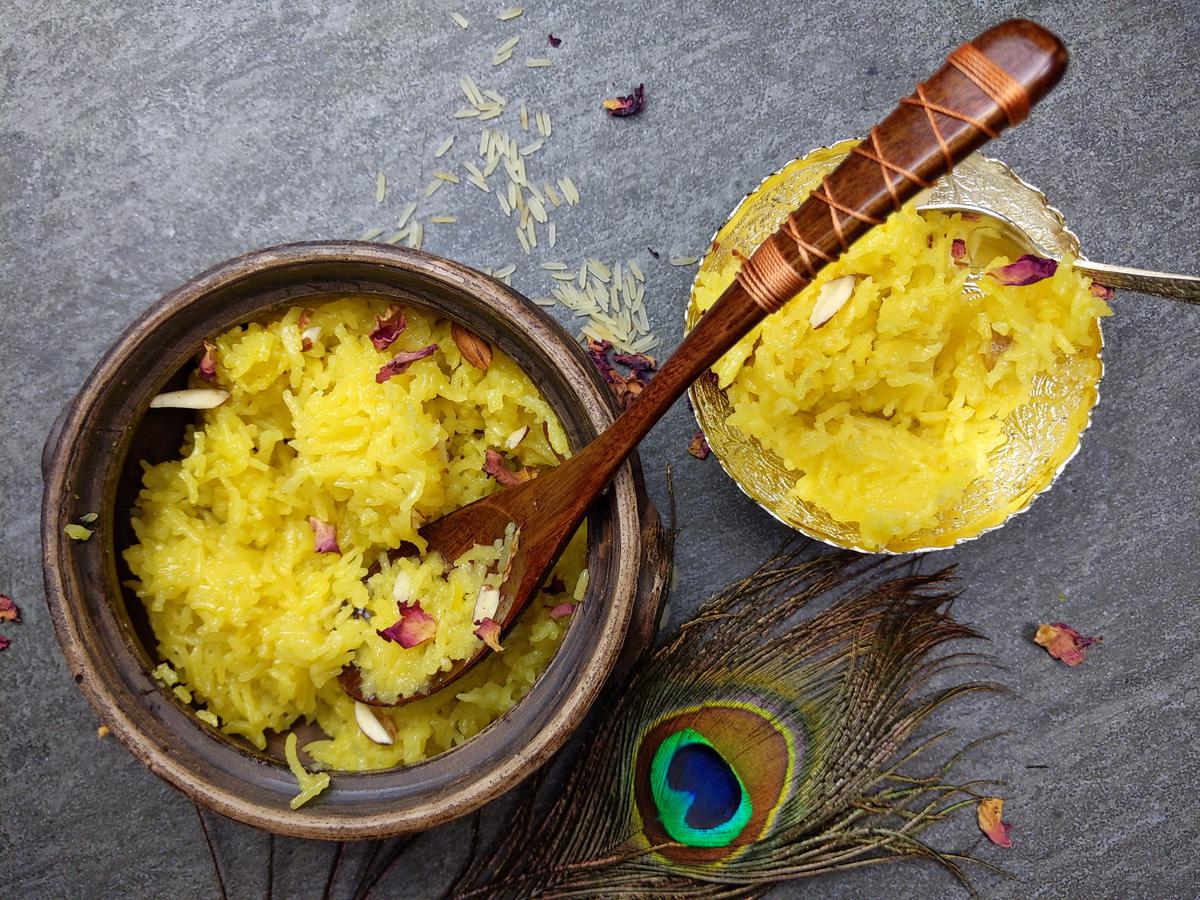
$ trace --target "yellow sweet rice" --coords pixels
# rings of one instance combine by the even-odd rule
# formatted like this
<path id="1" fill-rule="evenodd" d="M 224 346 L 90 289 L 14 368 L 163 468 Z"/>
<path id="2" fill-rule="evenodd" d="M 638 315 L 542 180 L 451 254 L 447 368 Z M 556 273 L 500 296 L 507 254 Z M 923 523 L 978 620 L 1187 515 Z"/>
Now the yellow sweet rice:
<path id="1" fill-rule="evenodd" d="M 497 481 L 483 471 L 486 449 L 500 449 L 511 469 L 553 465 L 570 449 L 557 417 L 528 376 L 497 350 L 485 372 L 463 359 L 447 322 L 413 309 L 403 310 L 408 323 L 395 343 L 381 352 L 369 338 L 382 304 L 352 297 L 309 310 L 294 308 L 273 320 L 232 330 L 216 339 L 216 385 L 231 394 L 227 403 L 201 413 L 198 425 L 187 428 L 180 459 L 146 466 L 133 520 L 138 543 L 125 552 L 162 655 L 199 707 L 215 715 L 222 730 L 265 748 L 268 732 L 284 732 L 300 719 L 313 721 L 329 736 L 303 748 L 319 766 L 341 770 L 375 769 L 416 762 L 468 740 L 522 697 L 551 658 L 571 618 L 551 618 L 550 607 L 573 600 L 587 560 L 582 531 L 564 554 L 545 590 L 504 638 L 504 652 L 494 654 L 447 690 L 377 715 L 390 717 L 396 734 L 390 747 L 369 741 L 356 723 L 354 705 L 336 681 L 341 668 L 355 661 L 382 696 L 408 693 L 480 645 L 470 618 L 479 587 L 493 572 L 502 547 L 480 547 L 454 565 L 435 555 L 389 563 L 384 550 L 415 542 L 419 525 L 497 489 Z M 398 620 L 395 581 L 405 571 L 409 597 L 439 624 L 434 638 L 408 650 L 376 634 Z M 433 344 L 438 350 L 380 385 L 375 375 L 394 355 Z M 311 519 L 336 527 L 337 552 L 318 552 Z M 516 447 L 503 450 L 506 440 L 525 425 L 529 430 Z M 378 562 L 383 568 L 364 584 L 368 569 Z"/>
<path id="2" fill-rule="evenodd" d="M 926 218 L 908 206 L 855 244 L 788 305 L 764 321 L 713 367 L 733 407 L 729 422 L 778 456 L 796 476 L 793 493 L 844 523 L 856 523 L 867 547 L 878 548 L 931 526 L 987 468 L 989 455 L 1004 442 L 1004 419 L 1029 399 L 1036 376 L 1056 370 L 1063 356 L 1097 347 L 1096 317 L 1112 315 L 1105 300 L 1090 293 L 1090 281 L 1074 270 L 1068 256 L 1051 277 L 1023 286 L 1007 285 L 987 273 L 976 279 L 977 290 L 968 287 L 970 269 L 994 270 L 1008 263 L 991 229 L 956 215 Z M 819 328 L 809 322 L 821 287 L 847 274 L 856 277 L 848 302 Z M 717 271 L 702 272 L 695 289 L 700 309 L 710 308 L 736 274 L 736 263 Z"/>

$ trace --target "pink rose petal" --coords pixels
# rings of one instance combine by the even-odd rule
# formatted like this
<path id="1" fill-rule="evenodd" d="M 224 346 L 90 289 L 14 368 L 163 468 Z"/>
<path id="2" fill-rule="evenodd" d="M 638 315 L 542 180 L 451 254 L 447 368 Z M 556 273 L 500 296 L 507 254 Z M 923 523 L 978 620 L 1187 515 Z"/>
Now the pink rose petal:
<path id="1" fill-rule="evenodd" d="M 555 620 L 571 616 L 575 610 L 575 604 L 563 602 L 552 607 L 549 612 L 549 616 Z"/>
<path id="2" fill-rule="evenodd" d="M 627 96 L 620 96 L 604 100 L 602 105 L 609 115 L 615 117 L 626 117 L 636 115 L 642 110 L 645 100 L 644 84 L 640 84 Z"/>
<path id="3" fill-rule="evenodd" d="M 1081 635 L 1078 631 L 1064 623 L 1040 624 L 1034 637 L 1035 642 L 1046 649 L 1051 656 L 1063 662 L 1068 666 L 1077 666 L 1084 661 L 1087 649 L 1093 644 L 1102 642 L 1102 636 L 1089 637 Z"/>
<path id="4" fill-rule="evenodd" d="M 199 363 L 199 376 L 204 380 L 210 383 L 215 383 L 217 378 L 216 367 L 216 345 L 208 341 L 204 341 L 204 352 Z"/>
<path id="5" fill-rule="evenodd" d="M 474 633 L 478 638 L 482 640 L 493 650 L 499 652 L 503 652 L 503 648 L 500 643 L 500 625 L 491 618 L 485 618 L 479 624 Z"/>
<path id="6" fill-rule="evenodd" d="M 404 649 L 410 649 L 432 639 L 436 633 L 436 621 L 421 608 L 419 601 L 408 603 L 401 600 L 398 604 L 400 618 L 397 622 L 385 629 L 377 630 L 377 634 L 385 640 L 397 643 Z"/>
<path id="7" fill-rule="evenodd" d="M 951 255 L 956 265 L 964 268 L 967 264 L 965 260 L 966 254 L 966 247 L 965 240 L 958 238 L 952 240 Z"/>
<path id="8" fill-rule="evenodd" d="M 387 382 L 390 378 L 403 373 L 415 362 L 433 355 L 439 346 L 435 343 L 415 351 L 402 351 L 380 369 L 375 378 L 376 382 L 381 384 Z"/>
<path id="9" fill-rule="evenodd" d="M 1059 263 L 1055 260 L 1029 254 L 1021 256 L 1017 261 L 1005 266 L 990 270 L 988 274 L 1003 284 L 1011 286 L 1025 286 L 1053 276 L 1057 269 Z"/>
<path id="10" fill-rule="evenodd" d="M 20 623 L 20 612 L 19 608 L 9 595 L 0 594 L 0 622 Z"/>
<path id="11" fill-rule="evenodd" d="M 391 307 L 385 316 L 377 316 L 375 320 L 375 327 L 370 334 L 370 338 L 375 348 L 381 351 L 387 349 L 400 335 L 406 327 L 406 319 L 402 310 L 398 307 Z"/>
<path id="12" fill-rule="evenodd" d="M 316 553 L 341 553 L 337 540 L 336 525 L 323 521 L 311 516 L 307 519 L 314 533 L 314 549 Z"/>

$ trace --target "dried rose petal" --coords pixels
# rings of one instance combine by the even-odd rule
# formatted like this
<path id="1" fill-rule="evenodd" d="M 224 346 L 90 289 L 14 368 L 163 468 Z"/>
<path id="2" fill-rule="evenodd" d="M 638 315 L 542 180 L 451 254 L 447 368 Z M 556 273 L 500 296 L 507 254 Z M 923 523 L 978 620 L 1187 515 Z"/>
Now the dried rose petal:
<path id="1" fill-rule="evenodd" d="M 549 612 L 549 616 L 555 620 L 571 616 L 575 610 L 575 604 L 563 602 L 552 607 Z"/>
<path id="2" fill-rule="evenodd" d="M 406 328 L 406 320 L 402 308 L 393 306 L 389 308 L 385 316 L 375 316 L 375 326 L 369 336 L 374 347 L 378 350 L 382 351 L 388 348 L 400 335 Z"/>
<path id="3" fill-rule="evenodd" d="M 652 248 L 648 246 L 647 249 L 651 256 L 656 259 L 660 259 L 660 253 Z"/>
<path id="4" fill-rule="evenodd" d="M 960 238 L 956 238 L 952 240 L 951 252 L 951 256 L 957 266 L 967 268 L 966 253 L 967 253 L 965 240 Z"/>
<path id="5" fill-rule="evenodd" d="M 494 478 L 500 484 L 506 486 L 513 486 L 531 480 L 536 476 L 536 471 L 527 468 L 514 472 L 508 468 L 502 455 L 497 450 L 489 449 L 485 451 L 485 461 L 483 467 L 483 471 Z"/>
<path id="6" fill-rule="evenodd" d="M 499 652 L 503 652 L 503 648 L 499 641 L 500 633 L 500 625 L 491 618 L 485 618 L 480 622 L 478 627 L 474 631 L 475 636 L 482 640 L 493 650 Z"/>
<path id="7" fill-rule="evenodd" d="M 403 602 L 398 603 L 400 618 L 397 622 L 385 629 L 377 630 L 377 634 L 385 640 L 395 642 L 405 649 L 410 649 L 433 638 L 436 633 L 436 621 L 421 608 L 419 600 L 411 603 Z"/>
<path id="8" fill-rule="evenodd" d="M 689 454 L 698 459 L 703 460 L 707 458 L 711 454 L 711 450 L 703 433 L 698 431 L 693 437 L 689 445 L 688 450 Z"/>
<path id="9" fill-rule="evenodd" d="M 1100 636 L 1090 637 L 1084 636 L 1068 625 L 1060 623 L 1040 624 L 1034 637 L 1034 642 L 1044 647 L 1051 656 L 1062 661 L 1069 666 L 1076 666 L 1083 662 L 1088 647 L 1103 640 Z"/>
<path id="10" fill-rule="evenodd" d="M 3 635 L 0 635 L 0 651 L 7 649 L 11 642 L 10 639 Z"/>
<path id="11" fill-rule="evenodd" d="M 549 46 L 557 48 L 561 45 L 563 39 L 555 37 L 553 34 L 548 34 L 548 42 Z"/>
<path id="12" fill-rule="evenodd" d="M 645 103 L 644 90 L 644 84 L 639 84 L 637 88 L 627 96 L 605 99 L 602 104 L 603 108 L 607 111 L 610 116 L 619 117 L 626 117 L 635 115 L 641 111 Z"/>
<path id="13" fill-rule="evenodd" d="M 19 608 L 9 595 L 0 594 L 0 622 L 20 623 L 20 612 Z"/>
<path id="14" fill-rule="evenodd" d="M 644 385 L 656 371 L 657 364 L 655 359 L 645 354 L 635 354 L 619 353 L 612 356 L 613 361 L 628 368 L 632 374 L 638 377 Z"/>
<path id="15" fill-rule="evenodd" d="M 1106 301 L 1112 301 L 1115 297 L 1115 291 L 1112 287 L 1095 282 L 1093 282 L 1090 288 L 1091 295 L 1098 297 Z"/>
<path id="16" fill-rule="evenodd" d="M 1058 262 L 1053 259 L 1044 258 L 1027 253 L 1014 262 L 988 271 L 988 274 L 1003 284 L 1011 286 L 1025 286 L 1053 276 L 1057 270 Z"/>
<path id="17" fill-rule="evenodd" d="M 456 322 L 451 324 L 451 333 L 456 345 L 463 357 L 474 367 L 486 372 L 491 364 L 493 357 L 492 347 L 484 340 Z"/>
<path id="18" fill-rule="evenodd" d="M 986 798 L 979 801 L 977 808 L 977 820 L 979 827 L 992 843 L 1006 849 L 1011 848 L 1013 844 L 1010 834 L 1011 825 L 1001 820 L 1004 802 L 1002 798 Z"/>
<path id="19" fill-rule="evenodd" d="M 380 369 L 375 378 L 376 382 L 381 384 L 387 382 L 390 378 L 403 373 L 415 362 L 430 356 L 438 349 L 436 342 L 416 351 L 402 351 Z"/>
<path id="20" fill-rule="evenodd" d="M 544 590 L 549 593 L 562 593 L 566 591 L 566 584 L 560 576 L 555 575 L 546 586 Z"/>
<path id="21" fill-rule="evenodd" d="M 644 386 L 641 380 L 635 375 L 623 376 L 615 373 L 611 386 L 622 408 L 627 409 L 642 391 Z"/>
<path id="22" fill-rule="evenodd" d="M 204 380 L 210 383 L 215 383 L 217 378 L 216 367 L 216 345 L 208 341 L 203 342 L 204 351 L 201 357 L 198 367 L 198 374 Z"/>
<path id="23" fill-rule="evenodd" d="M 616 373 L 615 369 L 610 359 L 610 355 L 613 348 L 609 341 L 597 341 L 588 337 L 587 344 L 587 353 L 603 377 L 611 384 Z"/>
<path id="24" fill-rule="evenodd" d="M 315 517 L 309 516 L 308 522 L 315 535 L 314 542 L 314 549 L 316 553 L 341 553 L 338 543 L 335 524 L 327 523 Z"/>

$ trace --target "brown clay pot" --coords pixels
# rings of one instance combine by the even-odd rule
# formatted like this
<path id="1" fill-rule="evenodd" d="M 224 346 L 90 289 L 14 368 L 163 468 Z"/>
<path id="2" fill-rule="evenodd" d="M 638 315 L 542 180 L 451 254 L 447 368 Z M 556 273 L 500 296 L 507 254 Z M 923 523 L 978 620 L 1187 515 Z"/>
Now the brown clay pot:
<path id="1" fill-rule="evenodd" d="M 45 585 L 52 621 L 72 675 L 105 724 L 147 767 L 196 800 L 231 818 L 287 835 L 329 839 L 375 838 L 429 828 L 470 811 L 513 787 L 547 760 L 580 722 L 609 674 L 644 647 L 653 634 L 668 578 L 669 540 L 642 487 L 637 459 L 623 469 L 590 513 L 590 589 L 553 661 L 528 693 L 513 709 L 464 745 L 415 765 L 379 772 L 335 774 L 331 788 L 297 812 L 288 806 L 296 781 L 274 757 L 208 727 L 149 675 L 158 660 L 145 615 L 136 597 L 120 583 L 129 577 L 120 554 L 134 539 L 128 516 L 142 478 L 138 461 L 156 462 L 177 455 L 190 412 L 146 409 L 154 394 L 183 386 L 204 339 L 292 304 L 314 305 L 336 296 L 367 295 L 421 307 L 459 321 L 503 350 L 531 375 L 557 411 L 575 450 L 583 446 L 614 419 L 614 399 L 581 347 L 552 319 L 511 289 L 469 268 L 417 251 L 361 242 L 316 242 L 277 246 L 223 262 L 164 296 L 117 339 L 56 423 L 43 452 L 42 542 Z M 93 537 L 84 543 L 66 538 L 63 527 L 90 512 L 99 512 Z"/>

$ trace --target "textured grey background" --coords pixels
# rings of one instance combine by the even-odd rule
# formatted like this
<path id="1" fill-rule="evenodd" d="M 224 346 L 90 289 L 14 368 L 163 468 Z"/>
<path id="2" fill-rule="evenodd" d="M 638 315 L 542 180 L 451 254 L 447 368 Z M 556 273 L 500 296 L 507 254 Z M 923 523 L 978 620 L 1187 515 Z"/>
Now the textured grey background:
<path id="1" fill-rule="evenodd" d="M 668 348 L 677 342 L 690 271 L 650 262 L 647 244 L 670 254 L 697 253 L 734 203 L 765 174 L 810 147 L 864 131 L 959 41 L 1014 11 L 1039 19 L 1063 35 L 1074 56 L 1067 79 L 1023 128 L 991 149 L 1049 194 L 1095 258 L 1200 272 L 1200 33 L 1195 2 L 1100 2 L 837 4 L 531 4 L 515 24 L 494 21 L 501 4 L 461 3 L 473 26 L 462 33 L 436 3 L 6 1 L 0 9 L 0 433 L 0 588 L 23 604 L 25 624 L 4 628 L 14 643 L 0 658 L 0 895 L 213 897 L 216 889 L 191 804 L 94 731 L 97 721 L 68 678 L 44 612 L 37 548 L 38 454 L 49 423 L 112 339 L 159 294 L 223 257 L 294 238 L 355 237 L 370 225 L 384 226 L 428 182 L 433 147 L 455 128 L 459 73 L 552 112 L 556 130 L 541 159 L 547 171 L 573 174 L 585 200 L 559 221 L 561 258 L 639 256 L 648 272 L 651 319 Z M 1124 294 L 1110 325 L 1102 403 L 1082 450 L 1055 490 L 1003 530 L 934 560 L 959 562 L 967 590 L 957 611 L 990 637 L 1019 698 L 962 703 L 945 718 L 968 738 L 1005 730 L 1009 735 L 970 757 L 970 775 L 1005 778 L 1014 849 L 978 848 L 1017 876 L 1005 882 L 980 873 L 977 884 L 990 897 L 1195 897 L 1200 890 L 1196 799 L 1199 737 L 1197 565 L 1200 467 L 1191 448 L 1198 429 L 1200 309 Z M 642 457 L 659 500 L 665 464 L 675 464 L 681 529 L 674 622 L 711 589 L 757 563 L 784 535 L 710 463 L 685 456 L 692 425 L 682 402 L 648 439 Z M 437 194 L 438 209 L 459 214 L 459 226 L 429 227 L 427 248 L 478 265 L 518 261 L 517 288 L 543 294 L 546 282 L 521 258 L 505 220 L 466 186 Z M 781 895 L 924 897 L 958 891 L 943 870 L 918 864 L 861 871 L 781 890 Z M 425 896 L 465 849 L 462 824 L 422 836 L 387 892 Z M 263 835 L 213 818 L 231 895 L 262 894 L 269 843 Z M 332 847 L 278 840 L 275 895 L 320 894 Z M 1067 670 L 1029 642 L 1035 621 L 1061 618 L 1106 639 L 1081 668 Z M 617 87 L 646 82 L 650 105 L 641 117 L 618 123 L 596 108 Z M 970 846 L 978 837 L 969 812 L 943 830 L 946 847 Z M 524 37 L 515 62 L 495 72 L 490 50 L 516 32 Z M 389 198 L 376 207 L 372 179 L 379 167 L 389 173 Z M 517 65 L 527 54 L 553 56 L 554 69 L 531 71 Z M 550 30 L 566 41 L 554 52 L 543 45 Z"/>

